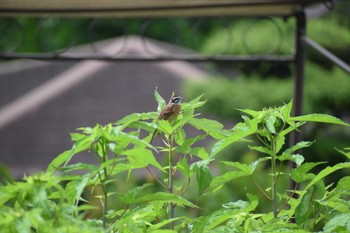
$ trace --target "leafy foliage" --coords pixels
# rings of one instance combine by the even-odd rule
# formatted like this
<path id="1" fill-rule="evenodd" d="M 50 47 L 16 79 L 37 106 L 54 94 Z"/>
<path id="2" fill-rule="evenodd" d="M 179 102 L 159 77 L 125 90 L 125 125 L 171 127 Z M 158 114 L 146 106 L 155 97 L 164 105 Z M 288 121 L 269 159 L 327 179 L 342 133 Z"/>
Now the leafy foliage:
<path id="1" fill-rule="evenodd" d="M 0 186 L 0 227 L 3 232 L 189 232 L 197 233 L 208 232 L 268 232 L 285 231 L 289 232 L 342 231 L 349 231 L 349 177 L 345 176 L 333 187 L 325 183 L 324 178 L 339 170 L 350 168 L 349 162 L 328 166 L 316 175 L 312 170 L 323 163 L 304 163 L 304 158 L 300 153 L 301 149 L 312 146 L 314 142 L 302 141 L 294 145 L 286 146 L 287 135 L 309 122 L 319 122 L 350 127 L 348 124 L 337 118 L 323 114 L 312 114 L 291 118 L 292 102 L 279 107 L 265 109 L 258 111 L 247 109 L 239 110 L 245 114 L 242 122 L 238 123 L 231 129 L 224 129 L 222 124 L 214 120 L 200 117 L 195 111 L 206 103 L 199 97 L 183 105 L 182 112 L 174 122 L 161 121 L 155 125 L 156 112 L 131 114 L 112 124 L 81 128 L 71 135 L 74 145 L 51 162 L 45 173 L 25 177 L 24 181 L 15 182 L 10 180 L 5 184 Z M 245 201 L 232 199 L 228 202 L 222 202 L 220 207 L 206 214 L 179 214 L 183 209 L 185 213 L 201 210 L 199 199 L 207 197 L 214 199 L 228 183 L 243 177 L 251 179 L 256 186 L 255 193 L 247 193 Z M 230 161 L 222 161 L 219 154 L 232 144 L 243 141 L 248 142 L 250 137 L 258 137 L 260 145 L 250 144 L 249 148 L 262 156 L 248 164 Z M 129 178 L 140 174 L 140 170 L 145 171 L 152 177 L 151 182 L 143 182 L 122 192 L 116 192 L 113 187 L 113 183 L 126 184 Z M 265 187 L 253 177 L 259 166 L 269 164 L 270 175 L 266 177 L 271 183 Z M 294 190 L 279 190 L 280 176 L 286 176 L 295 181 L 299 188 Z M 150 145 L 149 141 L 156 126 L 165 145 L 161 146 Z M 217 159 L 231 170 L 221 174 L 212 173 L 212 167 L 217 164 Z M 89 164 L 80 162 L 72 163 L 72 157 L 93 156 L 97 163 Z M 209 137 L 215 142 L 211 148 L 200 147 L 196 144 Z M 183 127 L 187 125 L 198 130 L 198 135 L 188 137 Z M 260 212 L 258 208 L 261 203 L 267 201 L 272 206 L 268 212 Z M 160 111 L 165 102 L 156 90 L 155 95 Z M 281 164 L 291 162 L 296 164 L 296 168 L 285 170 Z M 93 190 L 89 193 L 100 202 L 98 206 L 93 205 L 90 197 L 86 194 L 87 190 Z M 185 195 L 190 189 L 192 184 L 198 189 L 193 196 Z M 112 200 L 119 202 L 119 208 L 114 208 L 111 204 Z M 100 209 L 100 217 L 94 217 L 91 213 Z M 338 150 L 348 158 L 348 149 Z M 259 192 L 264 195 L 264 200 L 258 197 Z M 161 190 L 151 191 L 155 185 Z M 164 164 L 163 158 L 167 157 L 169 161 Z"/>

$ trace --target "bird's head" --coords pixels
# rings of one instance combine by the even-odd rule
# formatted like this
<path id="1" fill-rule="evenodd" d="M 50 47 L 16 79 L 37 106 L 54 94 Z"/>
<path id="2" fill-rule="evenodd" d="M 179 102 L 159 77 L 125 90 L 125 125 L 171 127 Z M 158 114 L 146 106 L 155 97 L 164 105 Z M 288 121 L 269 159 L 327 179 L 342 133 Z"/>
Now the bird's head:
<path id="1" fill-rule="evenodd" d="M 170 102 L 172 104 L 181 104 L 181 102 L 183 98 L 176 94 L 174 94 L 171 99 Z"/>

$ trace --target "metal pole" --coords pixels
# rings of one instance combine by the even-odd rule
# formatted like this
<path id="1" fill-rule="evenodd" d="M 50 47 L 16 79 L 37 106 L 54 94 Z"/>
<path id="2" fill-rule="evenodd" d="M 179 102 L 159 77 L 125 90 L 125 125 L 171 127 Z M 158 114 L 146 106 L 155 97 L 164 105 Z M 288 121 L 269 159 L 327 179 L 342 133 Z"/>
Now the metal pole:
<path id="1" fill-rule="evenodd" d="M 306 44 L 307 45 L 312 48 L 319 53 L 332 62 L 340 68 L 344 70 L 346 72 L 350 74 L 350 65 L 347 64 L 329 51 L 321 46 L 311 39 L 305 36 L 302 39 Z"/>
<path id="2" fill-rule="evenodd" d="M 293 107 L 293 111 L 292 115 L 297 116 L 302 114 L 303 101 L 304 79 L 305 55 L 305 46 L 302 39 L 306 33 L 306 23 L 305 12 L 301 11 L 296 14 L 296 20 L 295 43 L 295 50 L 294 73 L 294 92 Z M 296 131 L 292 131 L 290 137 L 290 146 L 295 145 L 300 139 L 300 134 Z M 290 187 L 292 191 L 295 187 L 296 183 L 292 180 L 290 180 Z M 290 168 L 295 168 L 295 163 L 290 161 Z"/>

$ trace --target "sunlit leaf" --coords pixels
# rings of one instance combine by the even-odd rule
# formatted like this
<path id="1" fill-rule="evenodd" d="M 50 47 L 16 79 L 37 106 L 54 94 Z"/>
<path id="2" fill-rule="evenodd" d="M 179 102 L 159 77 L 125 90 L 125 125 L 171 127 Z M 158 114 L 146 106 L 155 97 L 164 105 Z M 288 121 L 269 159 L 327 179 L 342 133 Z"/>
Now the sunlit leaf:
<path id="1" fill-rule="evenodd" d="M 318 122 L 323 123 L 337 124 L 339 125 L 350 126 L 349 124 L 333 116 L 324 114 L 309 114 L 307 115 L 299 116 L 295 117 L 291 117 L 290 120 L 297 121 Z"/>
<path id="2" fill-rule="evenodd" d="M 154 94 L 155 99 L 157 102 L 158 103 L 157 112 L 161 112 L 164 107 L 165 107 L 166 103 L 166 101 L 162 98 L 158 92 L 157 88 L 156 87 Z"/>
<path id="3" fill-rule="evenodd" d="M 257 125 L 259 121 L 258 119 L 254 119 L 250 120 L 246 120 L 245 123 L 238 123 L 234 128 L 232 134 L 227 137 L 221 140 L 214 144 L 210 156 L 212 157 L 216 156 L 219 152 L 231 144 L 240 140 L 256 132 L 257 130 Z"/>
<path id="4" fill-rule="evenodd" d="M 225 135 L 222 134 L 223 125 L 217 121 L 204 118 L 193 118 L 187 123 L 191 124 L 194 127 L 199 130 L 203 130 L 204 131 L 214 138 L 217 139 L 223 139 Z"/>

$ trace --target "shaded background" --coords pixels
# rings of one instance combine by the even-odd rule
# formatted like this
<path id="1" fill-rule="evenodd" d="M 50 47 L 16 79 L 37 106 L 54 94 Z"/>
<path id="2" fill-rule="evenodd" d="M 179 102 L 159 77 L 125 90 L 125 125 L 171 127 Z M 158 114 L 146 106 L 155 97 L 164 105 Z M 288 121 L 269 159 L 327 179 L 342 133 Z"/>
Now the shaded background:
<path id="1" fill-rule="evenodd" d="M 248 65 L 227 63 L 187 64 L 193 72 L 187 72 L 183 64 L 164 67 L 163 63 L 154 64 L 150 63 L 131 62 L 127 63 L 105 63 L 103 68 L 73 85 L 29 111 L 23 113 L 0 128 L 0 162 L 10 168 L 11 173 L 19 179 L 23 173 L 31 173 L 44 169 L 53 158 L 71 146 L 69 134 L 78 127 L 113 122 L 132 112 L 154 111 L 157 107 L 152 95 L 156 86 L 166 100 L 173 90 L 180 92 L 187 101 L 203 93 L 208 102 L 201 110 L 208 117 L 218 119 L 232 125 L 241 119 L 237 108 L 259 109 L 270 106 L 279 106 L 292 98 L 292 69 L 289 65 L 263 62 Z M 67 52 L 76 49 L 76 46 L 94 42 L 93 46 L 86 46 L 85 50 L 103 52 L 106 43 L 98 43 L 102 40 L 136 34 L 156 40 L 157 46 L 171 53 L 236 54 L 246 55 L 253 54 L 293 54 L 295 24 L 294 19 L 266 18 L 249 19 L 243 18 L 204 18 L 199 20 L 191 18 L 171 19 L 130 19 L 126 20 L 106 19 L 65 19 L 53 17 L 42 19 L 22 17 L 15 20 L 11 18 L 1 18 L 0 30 L 5 36 L 0 37 L 0 51 L 41 52 L 70 48 Z M 350 96 L 350 76 L 316 53 L 308 50 L 305 76 L 304 113 L 328 113 L 349 122 Z M 27 95 L 37 88 L 78 65 L 76 62 L 64 62 L 2 61 L 0 69 L 0 104 L 2 109 L 22 97 L 26 100 Z M 307 27 L 307 35 L 348 63 L 350 63 L 350 21 L 349 2 L 341 1 L 330 11 L 312 11 Z M 314 145 L 303 152 L 307 161 L 328 161 L 331 165 L 345 160 L 333 147 L 341 149 L 349 146 L 350 131 L 341 127 L 312 124 L 304 128 L 304 140 L 317 140 Z M 237 160 L 248 162 L 255 160 L 259 155 L 247 149 L 247 144 L 236 144 L 222 153 L 222 160 Z M 246 179 L 229 183 L 220 193 L 220 202 L 226 199 L 233 200 L 225 190 L 234 189 L 238 198 L 255 189 Z M 256 176 L 263 183 L 267 173 L 262 167 Z M 126 52 L 143 54 L 149 45 L 142 42 L 143 50 L 131 50 Z M 342 174 L 337 173 L 332 178 L 335 183 Z M 242 187 L 242 183 L 248 184 L 248 188 L 243 190 L 236 187 Z M 218 166 L 217 171 L 223 171 L 227 168 Z M 209 201 L 208 208 L 217 204 Z M 137 44 L 130 44 L 132 49 Z M 18 22 L 22 30 L 18 30 Z"/>

